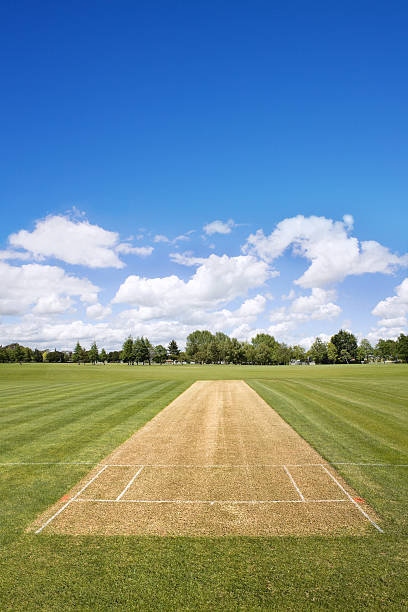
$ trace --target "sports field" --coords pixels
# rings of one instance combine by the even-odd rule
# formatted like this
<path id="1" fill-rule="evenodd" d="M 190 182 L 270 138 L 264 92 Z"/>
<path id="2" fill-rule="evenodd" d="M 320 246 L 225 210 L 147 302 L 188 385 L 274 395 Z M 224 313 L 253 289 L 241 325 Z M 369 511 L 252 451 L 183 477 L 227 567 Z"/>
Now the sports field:
<path id="1" fill-rule="evenodd" d="M 1 522 L 0 609 L 144 609 L 149 610 L 381 609 L 401 610 L 407 607 L 408 413 L 408 367 L 402 366 L 243 367 L 237 366 L 89 366 L 30 364 L 1 366 L 0 448 Z"/>

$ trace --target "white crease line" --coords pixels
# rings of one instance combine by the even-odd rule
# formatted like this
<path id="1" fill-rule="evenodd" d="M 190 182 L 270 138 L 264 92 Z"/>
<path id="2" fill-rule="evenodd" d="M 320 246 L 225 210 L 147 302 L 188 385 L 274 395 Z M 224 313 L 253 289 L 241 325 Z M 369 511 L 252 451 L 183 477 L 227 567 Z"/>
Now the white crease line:
<path id="1" fill-rule="evenodd" d="M 6 463 L 0 463 L 0 466 L 6 466 L 27 465 L 31 466 L 40 465 L 97 465 L 97 463 L 93 462 L 10 462 Z"/>
<path id="2" fill-rule="evenodd" d="M 348 499 L 336 499 L 314 500 L 265 500 L 239 500 L 241 501 L 233 500 L 133 500 L 125 499 L 127 500 L 107 499 L 92 499 L 82 498 L 73 500 L 77 503 L 88 502 L 122 503 L 135 503 L 158 504 L 164 503 L 169 504 L 211 504 L 209 505 L 218 504 L 266 504 L 289 503 L 331 503 L 348 502 Z"/>
<path id="3" fill-rule="evenodd" d="M 144 466 L 142 466 L 133 477 L 129 482 L 124 489 L 118 496 L 115 501 L 119 501 L 130 487 L 132 484 L 142 471 Z"/>
<path id="4" fill-rule="evenodd" d="M 369 521 L 380 533 L 384 533 L 384 532 L 370 517 L 352 497 L 340 483 L 329 471 L 323 464 L 321 466 L 323 469 L 330 477 L 339 487 L 346 495 L 348 498 L 358 509 Z"/>
<path id="5" fill-rule="evenodd" d="M 37 530 L 36 529 L 35 534 L 38 534 L 49 524 L 65 509 L 89 486 L 108 466 L 104 466 L 82 489 L 63 506 L 50 518 Z"/>
<path id="6" fill-rule="evenodd" d="M 287 468 L 286 465 L 283 465 L 283 468 L 300 497 L 303 502 L 305 501 L 305 499 L 298 486 Z"/>

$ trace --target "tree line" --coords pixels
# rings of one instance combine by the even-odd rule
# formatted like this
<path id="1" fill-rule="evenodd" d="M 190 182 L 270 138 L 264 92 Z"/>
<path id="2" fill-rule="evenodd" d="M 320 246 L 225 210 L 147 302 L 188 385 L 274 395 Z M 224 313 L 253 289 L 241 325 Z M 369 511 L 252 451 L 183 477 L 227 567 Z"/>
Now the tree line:
<path id="1" fill-rule="evenodd" d="M 340 330 L 326 343 L 318 336 L 307 351 L 299 345 L 290 346 L 277 340 L 269 334 L 259 333 L 249 342 L 241 342 L 221 332 L 213 333 L 207 330 L 196 330 L 187 336 L 185 351 L 180 350 L 175 340 L 171 341 L 167 348 L 160 344 L 154 346 L 146 337 L 138 337 L 134 339 L 130 336 L 124 341 L 122 349 L 108 352 L 104 348 L 99 349 L 95 341 L 87 351 L 78 341 L 73 351 L 42 351 L 22 346 L 16 343 L 0 348 L 0 362 L 60 362 L 89 363 L 93 364 L 123 362 L 130 365 L 141 364 L 187 363 L 218 364 L 286 365 L 292 363 L 314 363 L 318 364 L 351 363 L 365 363 L 377 361 L 397 361 L 408 362 L 408 335 L 401 334 L 397 340 L 380 339 L 374 347 L 366 338 L 358 343 L 355 335 L 345 330 Z"/>

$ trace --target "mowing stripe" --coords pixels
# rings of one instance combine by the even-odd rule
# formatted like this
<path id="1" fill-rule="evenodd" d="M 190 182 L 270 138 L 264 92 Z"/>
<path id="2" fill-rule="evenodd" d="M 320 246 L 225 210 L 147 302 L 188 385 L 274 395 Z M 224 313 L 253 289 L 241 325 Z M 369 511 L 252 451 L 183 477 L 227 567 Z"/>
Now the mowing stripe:
<path id="1" fill-rule="evenodd" d="M 327 469 L 322 463 L 321 466 L 323 469 L 347 496 L 349 499 L 358 509 L 370 522 L 380 533 L 384 533 L 384 532 L 370 517 L 352 497 L 333 475 Z"/>
<path id="2" fill-rule="evenodd" d="M 65 509 L 74 501 L 75 501 L 78 496 L 93 482 L 97 479 L 100 474 L 108 467 L 104 466 L 84 487 L 82 487 L 80 491 L 65 504 L 50 518 L 37 530 L 36 529 L 35 534 L 41 533 L 44 528 L 49 524 Z"/>
<path id="3" fill-rule="evenodd" d="M 124 489 L 118 496 L 115 501 L 120 501 L 123 496 L 130 487 L 132 484 L 142 471 L 144 466 L 142 466 L 136 473 L 129 482 Z"/>
<path id="4" fill-rule="evenodd" d="M 211 504 L 209 505 L 218 504 L 250 504 L 254 505 L 259 504 L 296 503 L 335 503 L 346 502 L 349 500 L 343 499 L 303 500 L 297 499 L 299 500 L 127 500 L 107 499 L 92 499 L 83 498 L 72 500 L 78 503 L 83 502 L 126 503 L 134 503 L 157 504 L 165 503 L 168 504 Z"/>
<path id="5" fill-rule="evenodd" d="M 286 466 L 287 465 L 283 465 L 283 468 L 300 497 L 303 502 L 305 501 L 305 499 L 299 488 L 296 483 Z"/>

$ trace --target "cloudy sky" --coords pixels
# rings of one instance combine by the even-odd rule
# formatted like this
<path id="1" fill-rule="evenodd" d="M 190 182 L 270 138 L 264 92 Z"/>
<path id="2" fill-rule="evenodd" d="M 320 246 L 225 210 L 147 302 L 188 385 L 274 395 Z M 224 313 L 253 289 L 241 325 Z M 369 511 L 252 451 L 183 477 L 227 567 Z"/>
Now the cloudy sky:
<path id="1" fill-rule="evenodd" d="M 16 341 L 32 346 L 72 349 L 77 340 L 88 347 L 95 338 L 99 346 L 118 348 L 128 334 L 148 336 L 152 342 L 165 344 L 174 337 L 181 345 L 192 329 L 211 329 L 249 340 L 257 331 L 267 331 L 282 341 L 308 346 L 317 334 L 328 337 L 342 327 L 373 341 L 407 332 L 408 298 L 407 82 L 406 78 L 408 9 L 401 3 L 342 3 L 342 8 L 291 2 L 278 7 L 269 2 L 129 3 L 115 2 L 60 5 L 18 3 L 3 10 L 0 48 L 6 67 L 2 74 L 0 173 L 1 224 L 0 231 L 0 345 Z"/>

